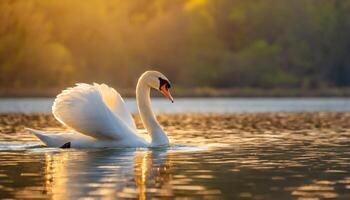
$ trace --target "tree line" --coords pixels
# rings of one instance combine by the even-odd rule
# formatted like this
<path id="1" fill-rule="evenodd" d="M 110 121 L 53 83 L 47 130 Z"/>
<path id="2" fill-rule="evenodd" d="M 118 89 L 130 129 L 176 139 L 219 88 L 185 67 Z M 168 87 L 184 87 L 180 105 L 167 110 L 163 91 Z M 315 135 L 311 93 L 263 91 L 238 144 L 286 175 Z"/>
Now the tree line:
<path id="1" fill-rule="evenodd" d="M 63 87 L 78 82 L 104 82 L 119 87 L 134 87 L 137 78 L 145 69 L 154 69 L 162 71 L 176 84 L 183 87 L 213 87 L 224 88 L 241 87 L 264 88 L 303 88 L 346 87 L 350 86 L 350 1 L 338 0 L 170 0 L 89 0 L 85 1 L 55 0 L 46 1 L 38 0 L 1 0 L 0 5 L 0 88 L 42 88 Z"/>

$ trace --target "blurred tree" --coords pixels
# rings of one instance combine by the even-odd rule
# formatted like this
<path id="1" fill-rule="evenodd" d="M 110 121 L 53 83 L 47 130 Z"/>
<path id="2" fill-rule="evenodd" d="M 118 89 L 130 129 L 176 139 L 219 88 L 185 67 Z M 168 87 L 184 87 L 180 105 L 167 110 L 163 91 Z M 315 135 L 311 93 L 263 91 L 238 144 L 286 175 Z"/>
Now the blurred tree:
<path id="1" fill-rule="evenodd" d="M 133 0 L 129 1 L 117 0 L 93 0 L 83 1 L 53 0 L 49 1 L 33 0 L 1 0 L 0 8 L 0 88 L 42 88 L 63 87 L 78 82 L 105 82 L 115 86 L 133 88 L 136 83 L 136 78 L 146 69 L 157 69 L 167 74 L 177 85 L 186 86 L 282 88 L 292 88 L 299 87 L 310 88 L 350 86 L 350 23 L 350 2 L 341 0 L 197 0 Z"/>

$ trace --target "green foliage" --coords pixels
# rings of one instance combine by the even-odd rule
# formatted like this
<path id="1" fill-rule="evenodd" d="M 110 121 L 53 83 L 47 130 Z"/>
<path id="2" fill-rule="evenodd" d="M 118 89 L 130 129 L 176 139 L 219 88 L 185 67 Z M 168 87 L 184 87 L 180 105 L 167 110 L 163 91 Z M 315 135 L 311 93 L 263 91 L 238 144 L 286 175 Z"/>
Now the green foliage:
<path id="1" fill-rule="evenodd" d="M 104 82 L 120 87 L 133 87 L 138 76 L 146 69 L 156 69 L 162 71 L 181 87 L 245 87 L 268 88 L 313 88 L 350 86 L 350 2 L 341 0 L 182 0 L 169 1 L 165 0 L 90 0 L 86 1 L 54 0 L 49 1 L 35 0 L 1 0 L 0 8 L 0 88 L 40 88 L 63 87 L 78 82 Z"/>

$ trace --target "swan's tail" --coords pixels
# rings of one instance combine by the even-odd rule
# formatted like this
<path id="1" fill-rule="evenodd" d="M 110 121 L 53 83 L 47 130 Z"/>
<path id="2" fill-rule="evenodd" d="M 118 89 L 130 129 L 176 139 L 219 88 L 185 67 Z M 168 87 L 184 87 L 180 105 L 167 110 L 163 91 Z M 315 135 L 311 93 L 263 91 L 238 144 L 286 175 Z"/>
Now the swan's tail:
<path id="1" fill-rule="evenodd" d="M 37 130 L 29 128 L 26 128 L 24 129 L 32 133 L 38 138 L 47 146 L 56 146 L 55 143 L 56 143 L 53 139 L 52 137 L 51 137 L 46 133 L 42 131 Z"/>
<path id="2" fill-rule="evenodd" d="M 70 148 L 72 144 L 73 141 L 76 148 L 78 146 L 93 146 L 93 144 L 97 141 L 87 136 L 82 135 L 77 133 L 71 132 L 51 133 L 33 129 L 29 128 L 25 128 L 25 129 L 33 134 L 43 142 L 47 147 L 66 148 Z"/>

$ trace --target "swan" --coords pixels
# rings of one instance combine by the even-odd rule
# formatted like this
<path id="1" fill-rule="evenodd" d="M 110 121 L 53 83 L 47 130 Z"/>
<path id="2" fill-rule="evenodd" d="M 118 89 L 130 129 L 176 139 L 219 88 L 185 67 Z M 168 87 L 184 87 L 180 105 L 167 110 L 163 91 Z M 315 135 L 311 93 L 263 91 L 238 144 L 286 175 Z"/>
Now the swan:
<path id="1" fill-rule="evenodd" d="M 157 71 L 147 71 L 139 77 L 136 89 L 136 97 L 138 109 L 143 124 L 150 136 L 151 141 L 147 141 L 143 137 L 139 136 L 135 123 L 120 94 L 114 89 L 104 84 L 91 84 L 79 83 L 72 87 L 62 91 L 55 99 L 52 108 L 52 113 L 57 120 L 73 131 L 54 134 L 29 128 L 26 129 L 37 137 L 48 147 L 73 148 L 99 148 L 114 147 L 118 148 L 135 147 L 152 147 L 165 146 L 169 145 L 169 140 L 166 134 L 156 118 L 151 108 L 150 91 L 152 88 L 161 91 L 173 104 L 174 100 L 170 92 L 170 81 L 161 73 Z"/>

